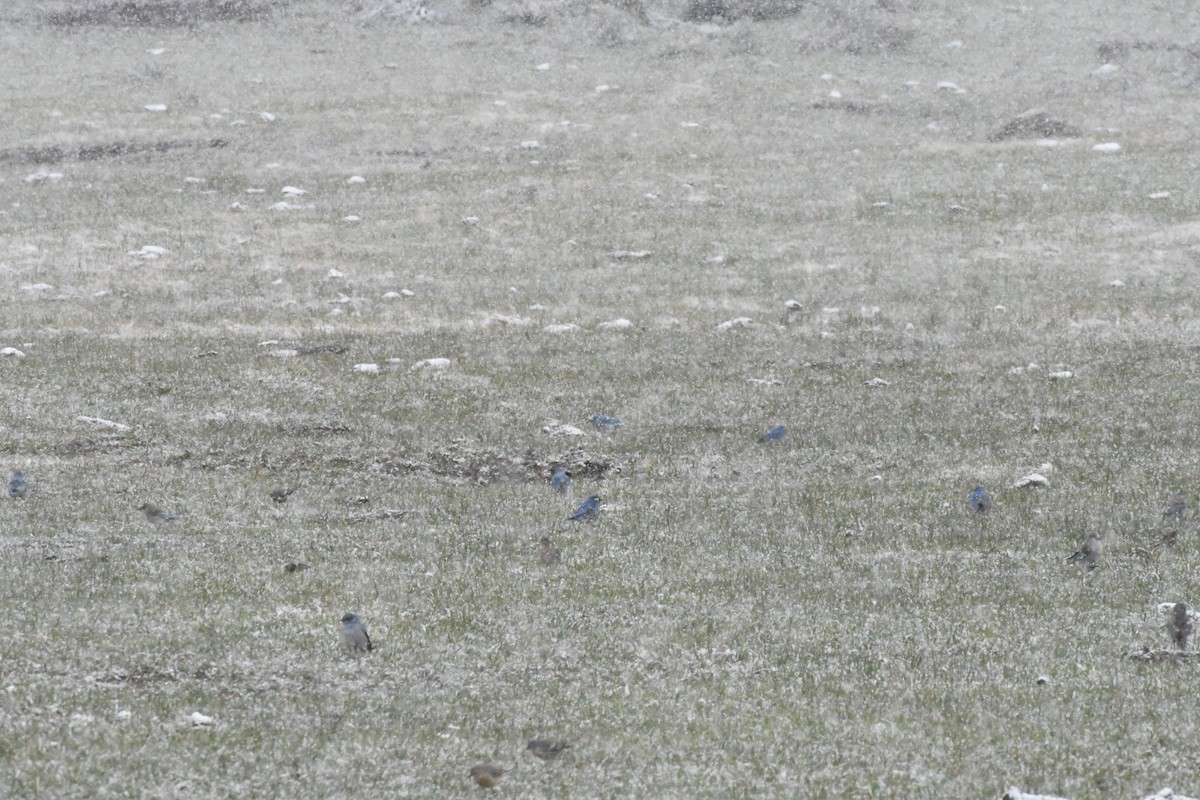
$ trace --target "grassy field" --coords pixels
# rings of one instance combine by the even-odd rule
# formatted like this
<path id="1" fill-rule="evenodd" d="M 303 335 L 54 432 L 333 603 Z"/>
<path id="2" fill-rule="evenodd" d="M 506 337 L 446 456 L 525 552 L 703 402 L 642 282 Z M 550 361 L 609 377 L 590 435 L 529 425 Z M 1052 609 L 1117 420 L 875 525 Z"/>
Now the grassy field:
<path id="1" fill-rule="evenodd" d="M 0 344 L 25 354 L 0 358 L 0 470 L 23 470 L 33 488 L 25 500 L 0 503 L 0 598 L 11 632 L 0 640 L 0 795 L 7 797 L 470 797 L 479 792 L 466 773 L 481 760 L 511 768 L 498 797 L 998 797 L 1007 785 L 1074 798 L 1137 798 L 1166 786 L 1196 795 L 1195 661 L 1131 661 L 1129 652 L 1168 644 L 1158 602 L 1199 603 L 1197 523 L 1160 519 L 1170 496 L 1197 497 L 1198 296 L 1197 66 L 1184 36 L 1200 15 L 1130 6 L 1092 17 L 1087 4 L 814 3 L 797 16 L 772 22 L 682 23 L 682 5 L 649 5 L 649 25 L 617 7 L 578 5 L 523 24 L 506 7 L 433 9 L 445 17 L 415 25 L 318 1 L 284 4 L 262 19 L 175 25 L 58 24 L 82 3 L 21 0 L 0 25 Z M 1081 139 L 988 142 L 988 135 L 1033 105 L 1080 127 Z M 338 650 L 337 622 L 346 610 L 362 616 L 378 648 L 358 657 Z M 1107 555 L 1093 573 L 1064 560 L 1092 532 L 1106 535 Z M 551 764 L 521 752 L 530 737 L 568 738 L 574 748 Z M 590 492 L 606 502 L 600 520 L 575 525 L 563 519 Z M 965 499 L 977 482 L 993 490 L 993 510 L 979 518 Z M 564 552 L 561 567 L 542 566 L 537 541 L 548 534 Z M 179 517 L 156 526 L 135 509 L 149 501 Z M 549 489 L 554 463 L 575 474 L 568 494 Z M 1048 474 L 1047 489 L 1010 488 L 1032 469 Z M 592 413 L 619 416 L 619 430 L 594 431 Z M 777 422 L 790 429 L 782 443 L 756 443 Z M 267 493 L 285 485 L 297 491 L 280 506 Z"/>

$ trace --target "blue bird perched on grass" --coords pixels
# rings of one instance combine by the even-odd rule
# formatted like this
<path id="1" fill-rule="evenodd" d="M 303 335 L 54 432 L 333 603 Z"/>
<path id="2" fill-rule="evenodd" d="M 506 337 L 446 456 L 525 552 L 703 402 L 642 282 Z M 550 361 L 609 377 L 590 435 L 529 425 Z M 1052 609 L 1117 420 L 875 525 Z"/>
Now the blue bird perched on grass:
<path id="1" fill-rule="evenodd" d="M 989 511 L 991 504 L 991 497 L 988 491 L 981 485 L 977 485 L 970 494 L 969 499 L 969 503 L 973 510 L 981 514 Z"/>
<path id="2" fill-rule="evenodd" d="M 565 492 L 570 485 L 572 480 L 564 467 L 560 465 L 555 469 L 551 478 L 551 484 L 552 488 L 559 492 Z"/>
<path id="3" fill-rule="evenodd" d="M 584 500 L 572 515 L 567 518 L 568 521 L 579 520 L 587 520 L 596 518 L 599 514 L 601 502 L 599 495 L 590 495 Z"/>
<path id="4" fill-rule="evenodd" d="M 619 419 L 601 414 L 594 414 L 591 418 L 591 422 L 597 429 L 604 430 L 610 430 L 620 426 L 621 422 Z"/>
<path id="5" fill-rule="evenodd" d="M 14 472 L 7 485 L 7 492 L 11 499 L 20 499 L 25 497 L 29 489 L 29 487 L 20 470 Z"/>
<path id="6" fill-rule="evenodd" d="M 760 437 L 758 441 L 761 443 L 767 443 L 776 442 L 782 440 L 786 433 L 786 426 L 781 424 L 772 428 Z"/>
<path id="7" fill-rule="evenodd" d="M 355 613 L 347 612 L 341 619 L 339 634 L 340 642 L 345 649 L 353 651 L 373 651 L 373 646 L 365 625 Z"/>

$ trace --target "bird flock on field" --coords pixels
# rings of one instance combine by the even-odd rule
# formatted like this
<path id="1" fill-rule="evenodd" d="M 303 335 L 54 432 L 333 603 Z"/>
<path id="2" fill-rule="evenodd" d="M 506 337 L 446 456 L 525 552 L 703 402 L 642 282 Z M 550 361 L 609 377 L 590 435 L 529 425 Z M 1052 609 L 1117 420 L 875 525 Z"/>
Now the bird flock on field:
<path id="1" fill-rule="evenodd" d="M 1165 626 L 1173 646 L 1180 651 L 1186 651 L 1194 626 L 1186 603 L 1178 602 L 1172 605 L 1167 604 L 1171 611 L 1171 617 Z M 1104 552 L 1103 535 L 1093 533 L 1089 535 L 1081 546 L 1065 560 L 1068 564 L 1079 565 L 1090 572 L 1096 569 Z M 968 496 L 968 504 L 975 513 L 980 515 L 987 514 L 991 508 L 992 500 L 990 493 L 981 485 L 977 485 Z M 1186 500 L 1181 496 L 1175 496 L 1169 501 L 1162 514 L 1163 519 L 1182 520 L 1187 507 Z M 1178 535 L 1178 530 L 1173 530 L 1162 536 L 1161 543 L 1168 544 L 1174 542 Z"/>
<path id="2" fill-rule="evenodd" d="M 347 653 L 360 654 L 373 652 L 375 648 L 365 623 L 356 613 L 346 612 L 340 619 L 338 638 L 341 646 Z M 1162 608 L 1170 612 L 1165 628 L 1172 646 L 1179 651 L 1186 651 L 1195 626 L 1188 606 L 1183 602 L 1163 604 Z M 1104 552 L 1103 536 L 1091 533 L 1075 552 L 1066 559 L 1067 564 L 1078 565 L 1090 572 L 1098 567 Z M 469 769 L 469 776 L 481 789 L 494 789 L 510 770 L 488 763 L 480 763 Z M 572 746 L 568 741 L 549 739 L 532 739 L 524 749 L 544 762 L 554 760 Z M 597 494 L 588 494 L 565 520 L 571 522 L 596 520 L 603 511 L 602 498 Z M 969 508 L 978 516 L 988 515 L 992 507 L 992 495 L 983 485 L 976 485 L 967 498 Z M 552 567 L 562 563 L 562 553 L 549 536 L 542 536 L 539 543 L 539 559 L 542 565 Z M 15 501 L 24 500 L 30 492 L 30 485 L 21 470 L 12 473 L 6 487 L 9 498 Z M 136 509 L 155 525 L 176 521 L 177 517 L 146 501 Z M 565 494 L 573 484 L 572 478 L 564 465 L 559 464 L 551 471 L 550 484 L 554 491 Z M 1182 520 L 1187 510 L 1186 500 L 1181 496 L 1174 496 L 1161 513 L 1163 520 Z M 599 431 L 612 431 L 622 425 L 618 418 L 596 413 L 590 420 Z M 787 430 L 785 425 L 776 425 L 758 438 L 760 444 L 769 445 L 784 440 Z M 276 488 L 268 495 L 277 504 L 286 503 L 294 488 Z M 290 574 L 311 569 L 307 563 L 287 563 L 283 570 Z M 1176 529 L 1162 536 L 1163 545 L 1170 544 L 1179 533 Z"/>

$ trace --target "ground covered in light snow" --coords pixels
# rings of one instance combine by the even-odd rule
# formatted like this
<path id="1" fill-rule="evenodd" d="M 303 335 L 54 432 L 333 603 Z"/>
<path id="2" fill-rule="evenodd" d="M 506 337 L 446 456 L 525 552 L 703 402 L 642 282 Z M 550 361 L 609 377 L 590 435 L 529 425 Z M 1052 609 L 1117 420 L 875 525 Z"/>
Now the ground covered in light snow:
<path id="1" fill-rule="evenodd" d="M 1161 516 L 1174 494 L 1196 506 L 1200 193 L 1195 181 L 1195 12 L 1148 8 L 895 2 L 734 3 L 222 3 L 202 15 L 182 0 L 137 17 L 134 3 L 19 2 L 0 12 L 0 470 L 24 470 L 29 496 L 0 504 L 0 598 L 10 634 L 0 638 L 0 795 L 7 797 L 472 797 L 472 764 L 510 766 L 500 797 L 988 797 L 1012 787 L 1075 798 L 1141 797 L 1167 786 L 1196 795 L 1195 661 L 1126 657 L 1167 643 L 1160 603 L 1200 603 L 1197 522 Z M 337 649 L 338 619 L 359 613 L 377 649 L 354 657 Z M 1104 559 L 1090 574 L 1064 561 L 1092 532 L 1105 535 Z M 568 739 L 575 746 L 550 764 L 522 752 L 531 737 Z M 568 524 L 564 518 L 590 493 L 604 498 L 599 520 Z M 986 517 L 966 505 L 976 483 L 992 491 Z M 575 478 L 563 495 L 548 484 L 557 463 Z M 562 550 L 561 566 L 540 562 L 543 535 Z M 179 518 L 155 524 L 136 509 L 145 502 Z M 596 429 L 593 414 L 618 417 L 620 427 Z M 777 423 L 784 439 L 757 443 Z"/>

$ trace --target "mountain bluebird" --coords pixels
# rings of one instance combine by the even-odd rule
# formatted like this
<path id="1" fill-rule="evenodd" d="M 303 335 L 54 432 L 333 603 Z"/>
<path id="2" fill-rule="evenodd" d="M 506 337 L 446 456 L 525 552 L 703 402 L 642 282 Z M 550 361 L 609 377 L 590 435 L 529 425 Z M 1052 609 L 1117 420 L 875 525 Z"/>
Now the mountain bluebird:
<path id="1" fill-rule="evenodd" d="M 581 503 L 574 513 L 567 518 L 568 521 L 575 520 L 586 520 L 595 518 L 599 515 L 601 501 L 599 495 L 590 495 Z"/>
<path id="2" fill-rule="evenodd" d="M 373 645 L 365 626 L 356 614 L 348 612 L 341 619 L 339 634 L 341 643 L 344 648 L 354 651 L 373 651 Z"/>
<path id="3" fill-rule="evenodd" d="M 1186 603 L 1180 602 L 1174 605 L 1171 620 L 1167 623 L 1167 628 L 1174 644 L 1179 649 L 1184 651 L 1187 647 L 1187 641 L 1193 631 L 1194 626 L 1189 616 Z"/>
<path id="4" fill-rule="evenodd" d="M 535 739 L 528 742 L 527 749 L 535 756 L 543 760 L 551 760 L 556 758 L 566 749 L 571 747 L 570 743 L 564 741 Z"/>
<path id="5" fill-rule="evenodd" d="M 15 471 L 12 476 L 7 485 L 7 491 L 10 498 L 15 499 L 24 498 L 28 491 L 29 487 L 21 471 Z"/>
<path id="6" fill-rule="evenodd" d="M 1174 496 L 1163 511 L 1162 518 L 1165 519 L 1171 518 L 1182 519 L 1186 506 L 1186 500 L 1181 496 Z"/>
<path id="7" fill-rule="evenodd" d="M 591 418 L 591 422 L 597 429 L 604 430 L 610 430 L 620 426 L 621 422 L 619 419 L 601 414 L 594 414 Z"/>
<path id="8" fill-rule="evenodd" d="M 294 489 L 290 487 L 278 488 L 271 491 L 270 496 L 273 501 L 278 504 L 282 504 L 286 502 L 288 497 L 294 492 Z"/>
<path id="9" fill-rule="evenodd" d="M 156 524 L 175 521 L 177 518 L 171 515 L 154 505 L 149 503 L 143 503 L 137 510 L 142 511 L 148 520 Z"/>
<path id="10" fill-rule="evenodd" d="M 988 491 L 981 485 L 977 485 L 971 493 L 969 497 L 969 502 L 972 508 L 978 513 L 985 513 L 989 511 L 991 503 L 991 497 Z"/>
<path id="11" fill-rule="evenodd" d="M 560 465 L 555 469 L 551 478 L 551 484 L 554 489 L 560 492 L 565 492 L 571 483 L 572 479 L 563 466 Z"/>
<path id="12" fill-rule="evenodd" d="M 557 565 L 561 563 L 561 553 L 548 536 L 543 536 L 540 541 L 540 559 L 542 564 L 548 566 Z"/>
<path id="13" fill-rule="evenodd" d="M 1094 570 L 1103 552 L 1103 545 L 1101 537 L 1097 534 L 1093 534 L 1088 537 L 1083 546 L 1067 559 L 1067 563 L 1079 563 L 1087 567 L 1088 570 Z"/>
<path id="14" fill-rule="evenodd" d="M 781 424 L 772 428 L 760 437 L 758 441 L 761 443 L 777 442 L 783 439 L 786 433 L 786 426 Z"/>
<path id="15" fill-rule="evenodd" d="M 496 787 L 501 781 L 507 770 L 491 764 L 478 764 L 470 769 L 470 775 L 477 785 L 485 789 L 491 789 Z"/>

